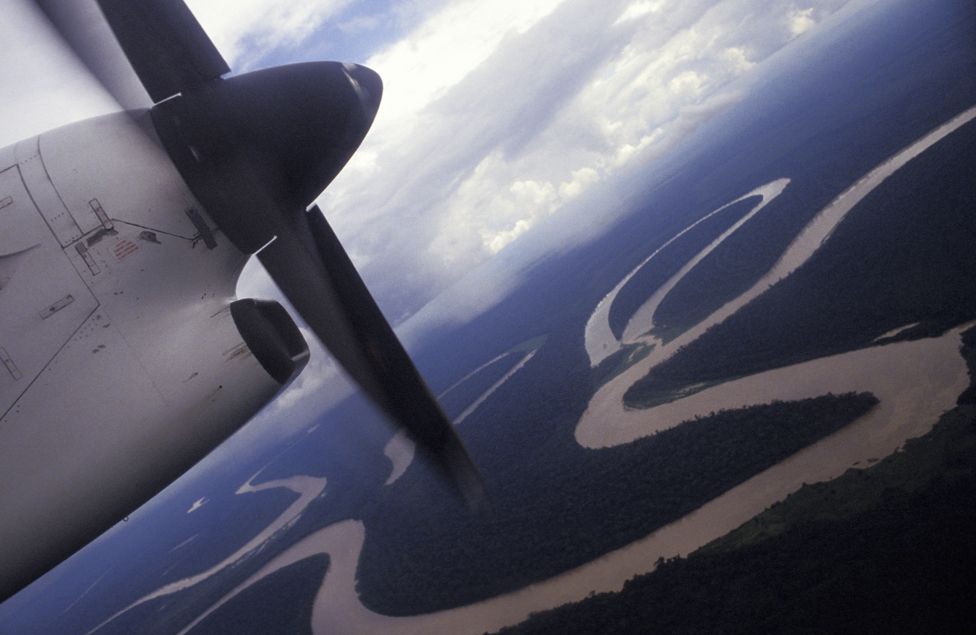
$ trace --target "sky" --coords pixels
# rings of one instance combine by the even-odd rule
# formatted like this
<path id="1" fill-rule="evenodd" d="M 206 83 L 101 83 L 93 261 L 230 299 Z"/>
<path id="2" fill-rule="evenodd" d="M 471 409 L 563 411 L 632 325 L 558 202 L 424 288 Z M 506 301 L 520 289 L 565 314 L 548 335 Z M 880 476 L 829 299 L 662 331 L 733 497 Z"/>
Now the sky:
<path id="1" fill-rule="evenodd" d="M 770 61 L 789 54 L 796 44 L 840 23 L 874 0 L 323 0 L 187 0 L 235 73 L 292 62 L 329 58 L 366 64 L 384 77 L 384 99 L 373 127 L 358 153 L 318 202 L 378 300 L 409 346 L 423 332 L 444 321 L 469 319 L 498 301 L 518 280 L 485 272 L 518 269 L 497 266 L 525 243 L 537 252 L 588 239 L 613 212 L 615 178 L 662 159 L 705 122 L 742 100 Z M 5 99 L 0 102 L 0 146 L 78 119 L 114 110 L 113 102 L 58 43 L 56 36 L 25 0 L 8 0 L 0 31 L 6 62 L 0 70 Z M 285 410 L 329 385 L 342 395 L 347 385 L 335 381 L 328 357 L 313 351 L 313 365 L 274 407 Z M 258 266 L 249 266 L 239 288 L 240 296 L 277 297 L 273 285 Z"/>
<path id="2" fill-rule="evenodd" d="M 357 25 L 355 39 L 373 44 L 353 52 L 385 78 L 384 101 L 375 125 L 360 151 L 319 202 L 389 316 L 399 323 L 444 289 L 635 160 L 665 149 L 701 122 L 737 101 L 736 80 L 750 73 L 767 58 L 813 28 L 844 4 L 841 0 L 797 2 L 738 0 L 725 1 L 515 0 L 408 3 L 372 14 L 373 4 L 323 0 L 292 3 L 251 0 L 238 20 L 223 22 L 219 1 L 197 0 L 191 4 L 223 50 L 231 51 L 232 65 L 261 65 L 261 58 L 246 43 L 255 41 L 265 57 L 281 62 L 291 52 L 302 58 L 302 44 L 317 37 L 310 24 Z M 263 20 L 257 5 L 288 7 Z M 324 40 L 336 27 L 322 26 Z"/>
<path id="3" fill-rule="evenodd" d="M 388 315 L 398 323 L 446 288 L 627 165 L 664 151 L 701 122 L 739 100 L 737 81 L 754 73 L 763 61 L 812 30 L 847 3 L 842 0 L 635 0 L 411 0 L 404 2 L 335 0 L 191 0 L 187 2 L 237 73 L 282 63 L 324 58 L 365 63 L 384 77 L 384 100 L 374 127 L 357 155 L 319 202 Z M 0 106 L 0 144 L 66 121 L 111 109 L 111 103 L 90 86 L 77 66 L 49 51 L 44 25 L 20 7 L 0 28 L 12 64 L 4 64 L 5 86 L 16 86 L 17 98 Z"/>

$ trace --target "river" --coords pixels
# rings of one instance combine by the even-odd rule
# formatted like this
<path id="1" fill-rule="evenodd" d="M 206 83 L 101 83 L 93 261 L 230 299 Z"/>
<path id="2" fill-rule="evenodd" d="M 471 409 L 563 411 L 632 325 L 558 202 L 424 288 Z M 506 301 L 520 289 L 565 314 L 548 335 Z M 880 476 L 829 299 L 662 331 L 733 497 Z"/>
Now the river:
<path id="1" fill-rule="evenodd" d="M 650 355 L 602 387 L 592 398 L 576 429 L 576 439 L 585 447 L 598 448 L 625 443 L 719 409 L 815 396 L 828 392 L 871 391 L 881 403 L 863 417 L 731 489 L 686 516 L 626 546 L 559 575 L 521 589 L 458 608 L 412 617 L 388 617 L 365 609 L 356 592 L 356 574 L 366 529 L 359 520 L 347 520 L 322 528 L 281 553 L 231 591 L 181 632 L 185 633 L 255 583 L 289 565 L 318 554 L 329 554 L 330 567 L 315 597 L 311 626 L 315 633 L 480 633 L 520 622 L 533 613 L 587 597 L 590 593 L 619 590 L 627 579 L 653 569 L 657 558 L 686 554 L 732 530 L 805 484 L 832 479 L 850 468 L 893 453 L 908 439 L 926 433 L 968 384 L 967 367 L 959 352 L 961 327 L 935 338 L 881 345 L 784 367 L 714 386 L 677 401 L 640 411 L 625 408 L 622 399 L 624 391 L 652 368 L 807 261 L 854 206 L 905 164 L 976 116 L 976 106 L 929 133 L 874 169 L 815 216 L 774 265 L 755 285 L 668 344 L 657 342 Z M 666 294 L 654 294 L 628 324 L 623 342 L 615 339 L 605 323 L 614 297 L 632 275 L 653 258 L 653 253 L 597 306 L 586 327 L 585 343 L 593 366 L 607 356 L 606 351 L 627 342 L 627 334 L 644 333 L 653 322 L 653 311 Z M 743 196 L 763 195 L 761 203 L 700 253 L 695 263 L 783 191 L 790 181 L 781 178 Z M 303 503 L 320 494 L 325 482 L 298 479 L 251 487 L 285 487 L 299 493 Z M 214 569 L 168 586 L 136 602 L 130 608 L 213 574 Z M 279 529 L 296 517 L 295 504 L 272 525 Z M 687 265 L 666 284 L 670 290 L 691 268 Z"/>

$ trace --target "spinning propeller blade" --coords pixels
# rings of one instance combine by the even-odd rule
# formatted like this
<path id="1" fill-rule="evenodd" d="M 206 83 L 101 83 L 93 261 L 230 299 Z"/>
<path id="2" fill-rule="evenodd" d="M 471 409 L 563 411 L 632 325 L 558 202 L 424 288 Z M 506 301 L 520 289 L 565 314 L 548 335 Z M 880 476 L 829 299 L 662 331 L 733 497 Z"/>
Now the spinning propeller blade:
<path id="1" fill-rule="evenodd" d="M 326 220 L 316 207 L 298 217 L 293 226 L 278 232 L 277 238 L 256 255 L 284 294 L 336 359 L 379 407 L 417 442 L 419 448 L 456 483 L 470 505 L 478 505 L 483 495 L 480 477 L 451 423 L 444 414 L 376 303 Z"/>
<path id="2" fill-rule="evenodd" d="M 479 476 L 460 440 L 376 304 L 326 220 L 316 209 L 305 211 L 345 165 L 372 125 L 382 92 L 382 82 L 373 71 L 360 66 L 325 61 L 274 68 L 223 79 L 229 67 L 182 0 L 34 0 L 74 50 L 126 110 L 149 106 L 156 134 L 195 195 L 226 236 L 242 251 L 255 253 L 286 297 L 340 364 L 382 410 L 417 442 L 420 449 L 449 475 L 470 503 L 480 499 L 482 491 Z"/>
<path id="3" fill-rule="evenodd" d="M 148 107 L 174 95 L 230 72 L 228 65 L 182 0 L 35 0 L 36 4 L 44 13 L 79 57 L 124 108 L 130 110 Z"/>

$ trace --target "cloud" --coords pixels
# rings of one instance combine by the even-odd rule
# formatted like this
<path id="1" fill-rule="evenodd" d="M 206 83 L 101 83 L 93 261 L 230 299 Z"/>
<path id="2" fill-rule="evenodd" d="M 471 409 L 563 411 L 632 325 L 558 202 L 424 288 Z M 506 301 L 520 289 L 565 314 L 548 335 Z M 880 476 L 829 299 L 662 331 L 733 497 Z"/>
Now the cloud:
<path id="1" fill-rule="evenodd" d="M 811 7 L 804 9 L 798 9 L 792 12 L 789 18 L 789 25 L 790 31 L 795 37 L 807 31 L 815 25 L 816 21 L 813 16 L 814 9 Z"/>
<path id="2" fill-rule="evenodd" d="M 660 0 L 642 0 L 628 5 L 626 9 L 622 12 L 615 25 L 633 20 L 645 18 L 649 15 L 659 13 L 664 7 L 666 1 Z"/>
<path id="3" fill-rule="evenodd" d="M 490 3 L 468 0 L 450 4 L 421 24 L 413 33 L 371 58 L 367 64 L 384 75 L 385 88 L 382 125 L 386 122 L 400 121 L 442 96 L 446 90 L 460 82 L 495 52 L 506 38 L 521 34 L 554 10 L 564 0 L 536 0 L 532 2 L 521 0 L 497 0 Z"/>
<path id="4" fill-rule="evenodd" d="M 479 266 L 534 249 L 552 249 L 572 232 L 585 237 L 588 227 L 569 227 L 585 217 L 595 228 L 614 205 L 617 176 L 664 155 L 681 140 L 747 94 L 750 77 L 812 24 L 823 25 L 845 0 L 811 0 L 800 5 L 788 0 L 657 0 L 417 1 L 397 6 L 413 29 L 380 48 L 367 62 L 383 75 L 386 89 L 378 120 L 361 150 L 319 202 L 390 318 L 398 323 Z M 325 23 L 336 22 L 338 30 L 376 29 L 376 8 L 346 0 L 193 0 L 189 3 L 226 56 L 240 68 L 278 47 L 316 47 L 314 37 Z M 0 35 L 9 36 L 5 74 L 8 85 L 30 85 L 14 106 L 0 107 L 8 143 L 56 123 L 112 109 L 111 104 L 62 50 L 37 54 L 40 45 L 17 46 L 29 34 L 44 33 L 43 25 L 16 3 L 0 28 Z M 512 288 L 512 276 L 484 275 L 477 293 L 453 304 L 458 315 L 470 315 Z M 318 393 L 329 371 L 312 367 L 283 402 Z M 245 295 L 277 297 L 272 284 L 253 268 L 245 280 Z M 58 98 L 70 89 L 82 97 Z M 541 226 L 550 236 L 535 236 Z"/>
<path id="5" fill-rule="evenodd" d="M 352 0 L 292 0 L 285 2 L 278 0 L 187 0 L 187 4 L 231 66 L 238 71 L 246 69 L 273 50 L 283 47 L 294 48 L 301 44 L 327 21 L 336 17 Z"/>
<path id="6" fill-rule="evenodd" d="M 359 35 L 374 30 L 382 24 L 383 20 L 380 15 L 358 15 L 349 19 L 338 22 L 338 28 L 343 32 L 350 35 Z"/>
<path id="7" fill-rule="evenodd" d="M 276 47 L 315 48 L 323 23 L 354 30 L 375 25 L 376 16 L 401 11 L 415 27 L 367 61 L 383 75 L 386 89 L 379 117 L 360 152 L 319 202 L 392 319 L 399 321 L 474 268 L 492 258 L 591 189 L 603 187 L 612 173 L 661 152 L 694 129 L 697 121 L 722 111 L 743 88 L 733 88 L 812 23 L 821 23 L 844 4 L 843 0 L 774 1 L 636 0 L 500 0 L 496 2 L 418 0 L 384 12 L 351 0 L 191 0 L 191 6 L 225 54 L 240 68 Z M 84 75 L 62 61 L 47 66 L 12 45 L 6 73 L 16 80 L 29 73 L 35 86 L 24 99 L 33 107 L 7 108 L 6 130 L 36 132 L 49 120 L 59 123 L 112 108 L 97 89 L 84 88 L 93 98 L 57 100 L 61 83 Z M 12 131 L 11 140 L 27 135 Z"/>
<path id="8" fill-rule="evenodd" d="M 796 37 L 796 29 L 830 14 L 845 3 L 841 0 L 822 0 L 802 9 L 787 1 L 726 0 L 718 3 L 690 0 L 620 1 L 566 0 L 545 5 L 539 12 L 493 21 L 494 3 L 458 3 L 429 18 L 422 27 L 368 60 L 383 76 L 387 87 L 379 118 L 362 149 L 321 200 L 322 206 L 387 311 L 399 320 L 470 271 L 534 230 L 544 219 L 559 215 L 571 201 L 634 161 L 656 156 L 743 96 L 744 88 L 735 86 Z"/>

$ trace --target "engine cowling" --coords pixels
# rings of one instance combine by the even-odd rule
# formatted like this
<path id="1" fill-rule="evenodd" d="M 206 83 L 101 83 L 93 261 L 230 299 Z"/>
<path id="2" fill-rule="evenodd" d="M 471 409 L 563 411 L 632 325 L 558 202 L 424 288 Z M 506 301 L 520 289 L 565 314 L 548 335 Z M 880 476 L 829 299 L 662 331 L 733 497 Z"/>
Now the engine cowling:
<path id="1" fill-rule="evenodd" d="M 294 321 L 285 309 L 276 301 L 250 299 L 240 299 L 231 304 L 231 314 L 242 338 L 250 351 L 266 371 L 280 384 L 287 385 L 305 368 L 309 359 L 309 349 L 307 343 Z"/>

